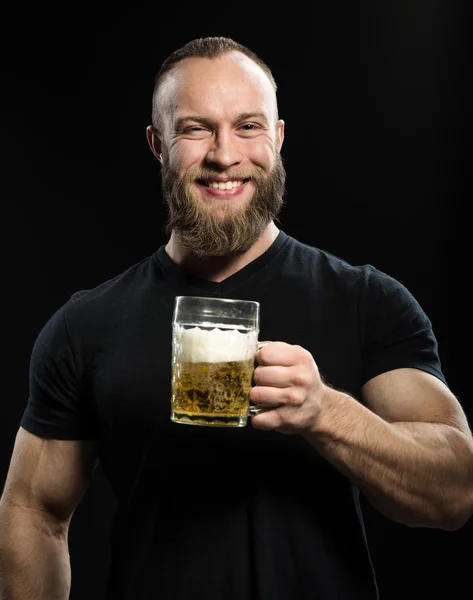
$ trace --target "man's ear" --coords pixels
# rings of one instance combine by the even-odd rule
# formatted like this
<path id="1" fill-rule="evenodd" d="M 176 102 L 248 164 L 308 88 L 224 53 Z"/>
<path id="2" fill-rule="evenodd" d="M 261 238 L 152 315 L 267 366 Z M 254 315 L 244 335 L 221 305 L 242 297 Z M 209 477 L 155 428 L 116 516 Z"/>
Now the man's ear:
<path id="1" fill-rule="evenodd" d="M 153 126 L 151 125 L 146 128 L 146 135 L 148 143 L 155 157 L 162 163 L 162 144 L 159 131 Z"/>
<path id="2" fill-rule="evenodd" d="M 282 151 L 281 150 L 283 144 L 285 131 L 285 122 L 281 119 L 279 119 L 276 125 L 276 144 L 278 151 Z"/>

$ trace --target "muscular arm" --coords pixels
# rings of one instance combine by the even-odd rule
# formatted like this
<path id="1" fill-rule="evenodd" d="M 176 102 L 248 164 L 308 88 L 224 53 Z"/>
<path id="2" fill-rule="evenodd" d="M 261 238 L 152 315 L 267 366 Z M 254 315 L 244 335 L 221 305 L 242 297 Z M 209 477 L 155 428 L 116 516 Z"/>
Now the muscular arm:
<path id="1" fill-rule="evenodd" d="M 460 528 L 473 513 L 473 439 L 465 416 L 456 398 L 440 380 L 425 372 L 414 369 L 399 369 L 378 376 L 366 384 L 362 391 L 365 407 L 347 394 L 331 389 L 327 390 L 316 427 L 305 436 L 331 462 L 357 485 L 371 503 L 385 516 L 410 526 L 433 527 L 451 530 Z"/>
<path id="2" fill-rule="evenodd" d="M 0 503 L 0 600 L 65 600 L 69 599 L 71 577 L 68 547 L 68 529 L 74 510 L 84 495 L 93 470 L 97 463 L 97 447 L 93 441 L 68 441 L 40 438 L 20 428 L 16 438 L 9 470 Z"/>

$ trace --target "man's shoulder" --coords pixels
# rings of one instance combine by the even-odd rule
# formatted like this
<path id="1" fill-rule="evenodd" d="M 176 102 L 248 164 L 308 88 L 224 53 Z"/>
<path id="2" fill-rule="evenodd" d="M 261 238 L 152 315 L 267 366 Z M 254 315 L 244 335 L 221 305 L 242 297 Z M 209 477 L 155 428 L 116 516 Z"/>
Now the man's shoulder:
<path id="1" fill-rule="evenodd" d="M 327 293 L 338 293 L 355 295 L 366 294 L 373 298 L 383 297 L 395 297 L 404 299 L 409 296 L 409 292 L 399 280 L 371 262 L 365 261 L 356 262 L 328 250 L 293 237 L 289 236 L 288 250 L 284 265 L 280 266 L 280 273 L 294 285 L 299 285 L 303 287 L 310 285 L 318 293 L 322 290 Z"/>
<path id="2" fill-rule="evenodd" d="M 71 294 L 65 305 L 67 311 L 80 311 L 83 307 L 92 308 L 97 308 L 102 307 L 106 310 L 110 308 L 117 303 L 123 303 L 124 301 L 144 292 L 154 280 L 153 273 L 154 264 L 153 255 L 151 255 L 127 267 L 118 273 L 89 288 L 78 289 Z"/>
<path id="3" fill-rule="evenodd" d="M 367 263 L 358 264 L 333 252 L 319 246 L 303 241 L 299 238 L 288 236 L 290 240 L 288 256 L 289 260 L 297 264 L 301 267 L 305 267 L 312 272 L 316 271 L 320 274 L 324 273 L 336 276 L 361 278 L 375 276 L 381 273 L 378 269 L 371 264 Z"/>

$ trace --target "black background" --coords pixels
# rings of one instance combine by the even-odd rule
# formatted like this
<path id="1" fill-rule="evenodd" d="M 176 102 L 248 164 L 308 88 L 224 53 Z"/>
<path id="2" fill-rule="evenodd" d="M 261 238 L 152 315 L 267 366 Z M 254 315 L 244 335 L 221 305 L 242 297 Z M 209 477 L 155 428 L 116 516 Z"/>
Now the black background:
<path id="1" fill-rule="evenodd" d="M 279 86 L 279 110 L 286 123 L 286 140 L 282 150 L 287 172 L 287 204 L 281 214 L 281 229 L 305 242 L 327 250 L 355 264 L 368 262 L 399 279 L 412 291 L 433 321 L 445 375 L 472 420 L 467 343 L 472 333 L 469 318 L 469 239 L 466 207 L 471 196 L 471 63 L 468 57 L 468 34 L 472 31 L 463 5 L 455 2 L 396 0 L 358 3 L 322 0 L 318 3 L 195 4 L 168 6 L 159 2 L 22 5 L 1 10 L 1 132 L 3 263 L 3 314 L 6 327 L 2 378 L 4 385 L 0 416 L 0 477 L 6 475 L 14 439 L 28 395 L 28 359 L 34 339 L 47 318 L 77 289 L 92 287 L 152 253 L 165 240 L 159 166 L 146 144 L 145 129 L 149 123 L 154 72 L 167 54 L 191 38 L 207 35 L 228 35 L 249 46 L 270 64 Z M 429 598 L 472 599 L 472 522 L 455 532 L 407 528 L 387 520 L 367 507 L 367 521 L 383 600 Z M 71 522 L 70 546 L 73 577 L 72 600 L 104 598 L 108 558 L 107 535 L 115 503 L 100 470 Z"/>

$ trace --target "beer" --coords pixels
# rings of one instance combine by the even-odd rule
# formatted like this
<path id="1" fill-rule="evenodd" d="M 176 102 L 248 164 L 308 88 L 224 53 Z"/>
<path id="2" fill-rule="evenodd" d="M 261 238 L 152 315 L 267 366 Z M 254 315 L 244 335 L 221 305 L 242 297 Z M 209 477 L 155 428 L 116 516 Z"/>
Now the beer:
<path id="1" fill-rule="evenodd" d="M 257 332 L 249 330 L 211 328 L 174 325 L 173 337 L 172 393 L 171 406 L 171 419 L 176 422 L 189 423 L 199 425 L 242 426 L 246 425 L 249 406 L 249 396 L 254 368 L 254 357 L 257 346 Z"/>

